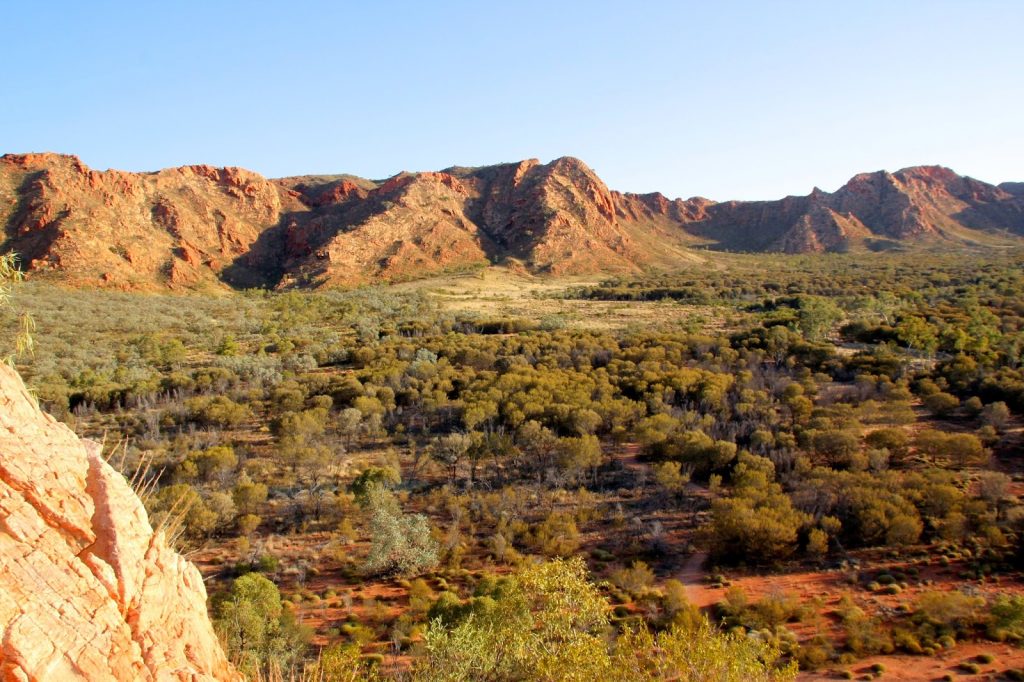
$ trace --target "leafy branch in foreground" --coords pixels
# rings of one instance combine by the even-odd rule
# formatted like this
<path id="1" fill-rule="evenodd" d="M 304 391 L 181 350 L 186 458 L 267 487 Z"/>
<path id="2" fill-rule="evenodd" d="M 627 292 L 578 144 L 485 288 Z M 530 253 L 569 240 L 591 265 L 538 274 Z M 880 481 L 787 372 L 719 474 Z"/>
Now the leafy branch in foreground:
<path id="1" fill-rule="evenodd" d="M 13 253 L 0 255 L 0 308 L 10 305 L 14 286 L 23 280 L 24 274 L 18 267 L 18 255 Z M 34 344 L 32 335 L 35 329 L 35 321 L 28 312 L 23 312 L 19 317 L 19 329 L 14 338 L 14 353 L 4 358 L 8 365 L 12 365 L 16 357 L 32 353 Z"/>

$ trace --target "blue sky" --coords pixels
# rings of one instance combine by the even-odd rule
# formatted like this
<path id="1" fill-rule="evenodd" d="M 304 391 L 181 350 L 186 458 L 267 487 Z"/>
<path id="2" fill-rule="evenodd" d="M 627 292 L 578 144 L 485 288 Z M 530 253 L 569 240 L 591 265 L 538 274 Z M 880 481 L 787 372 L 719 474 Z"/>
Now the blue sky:
<path id="1" fill-rule="evenodd" d="M 379 179 L 397 172 L 570 155 L 581 157 L 614 189 L 754 200 L 835 188 L 856 172 L 935 162 L 990 182 L 1024 179 L 1024 1 L 756 2 L 517 2 L 94 2 L 4 3 L 5 68 L 0 71 L 0 151 L 56 151 L 75 154 L 94 167 L 146 171 L 190 162 L 243 166 L 271 176 L 348 172 Z"/>

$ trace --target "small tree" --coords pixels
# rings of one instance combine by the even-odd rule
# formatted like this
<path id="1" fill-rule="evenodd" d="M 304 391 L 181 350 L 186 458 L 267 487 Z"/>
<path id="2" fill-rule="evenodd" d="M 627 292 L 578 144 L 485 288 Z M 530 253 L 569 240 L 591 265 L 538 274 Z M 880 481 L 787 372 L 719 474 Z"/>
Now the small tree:
<path id="1" fill-rule="evenodd" d="M 1010 417 L 1010 412 L 1006 403 L 999 401 L 987 405 L 982 409 L 981 416 L 984 424 L 992 427 L 997 431 L 1001 431 L 1006 425 Z"/>
<path id="2" fill-rule="evenodd" d="M 338 644 L 325 648 L 321 653 L 319 659 L 312 669 L 303 679 L 336 682 L 378 682 L 384 679 L 373 661 L 363 658 L 360 653 L 360 647 L 355 644 L 342 645 Z"/>
<path id="3" fill-rule="evenodd" d="M 376 575 L 391 574 L 406 576 L 416 575 L 438 564 L 438 549 L 436 541 L 431 537 L 429 524 L 425 516 L 418 514 L 402 514 L 397 498 L 381 485 L 370 485 L 365 498 L 365 508 L 369 517 L 369 527 L 371 539 L 371 548 L 364 565 L 366 572 Z"/>
<path id="4" fill-rule="evenodd" d="M 449 481 L 454 483 L 459 465 L 465 458 L 473 443 L 471 438 L 468 434 L 460 433 L 451 433 L 438 438 L 431 444 L 430 453 L 432 457 L 447 468 Z"/>
<path id="5" fill-rule="evenodd" d="M 215 626 L 231 656 L 241 669 L 256 676 L 265 677 L 276 671 L 286 670 L 300 657 L 310 634 L 295 622 L 291 612 L 284 609 L 278 587 L 260 573 L 250 573 L 240 577 L 233 583 L 230 593 L 217 604 Z"/>
<path id="6" fill-rule="evenodd" d="M 828 299 L 815 296 L 801 297 L 797 314 L 797 326 L 800 332 L 809 340 L 815 341 L 823 339 L 836 323 L 843 319 L 843 311 L 834 303 Z"/>
<path id="7" fill-rule="evenodd" d="M 689 471 L 683 471 L 680 462 L 674 461 L 667 461 L 654 465 L 654 473 L 656 482 L 669 493 L 673 495 L 681 495 L 690 481 L 690 475 Z"/>

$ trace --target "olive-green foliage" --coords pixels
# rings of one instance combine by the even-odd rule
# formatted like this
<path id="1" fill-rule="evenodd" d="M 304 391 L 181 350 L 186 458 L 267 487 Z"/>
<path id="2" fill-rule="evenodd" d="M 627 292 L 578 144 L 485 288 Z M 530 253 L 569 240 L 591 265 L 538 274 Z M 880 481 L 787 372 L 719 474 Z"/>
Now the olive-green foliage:
<path id="1" fill-rule="evenodd" d="M 580 543 L 580 534 L 574 517 L 569 513 L 557 511 L 552 513 L 540 523 L 536 527 L 530 538 L 530 543 L 538 552 L 551 557 L 567 557 L 576 552 Z"/>
<path id="2" fill-rule="evenodd" d="M 608 666 L 608 655 L 604 637 L 608 626 L 605 601 L 587 580 L 585 567 L 580 559 L 529 565 L 510 579 L 492 609 L 480 614 L 473 614 L 449 630 L 437 620 L 426 630 L 424 658 L 414 668 L 414 679 L 427 681 L 514 680 L 601 679 Z"/>
<path id="3" fill-rule="evenodd" d="M 366 494 L 365 509 L 369 519 L 369 531 L 371 539 L 370 551 L 363 566 L 367 572 L 374 575 L 391 574 L 403 576 L 415 575 L 436 566 L 438 559 L 438 547 L 431 535 L 428 521 L 424 515 L 403 513 L 396 498 L 385 488 L 379 485 L 371 485 Z"/>
<path id="4" fill-rule="evenodd" d="M 681 498 L 687 476 L 709 488 L 711 515 L 703 534 L 719 560 L 751 564 L 809 557 L 820 561 L 839 548 L 969 540 L 974 557 L 964 569 L 980 575 L 1000 570 L 1019 541 L 1019 518 L 1004 479 L 973 469 L 1007 448 L 1005 431 L 1024 410 L 1024 276 L 1016 250 L 1004 253 L 931 253 L 926 260 L 893 254 L 815 256 L 722 256 L 722 267 L 621 279 L 565 295 L 641 301 L 700 301 L 728 332 L 695 323 L 692 309 L 667 302 L 635 306 L 650 322 L 623 330 L 579 328 L 575 319 L 565 326 L 441 311 L 425 296 L 372 287 L 354 292 L 250 292 L 221 296 L 137 296 L 115 292 L 62 290 L 32 281 L 19 285 L 18 298 L 41 319 L 35 356 L 21 356 L 19 365 L 44 406 L 88 436 L 128 441 L 125 470 L 152 456 L 156 489 L 148 502 L 156 521 L 180 504 L 188 540 L 229 533 L 340 528 L 354 538 L 352 496 L 365 508 L 370 484 L 398 485 L 399 466 L 407 478 L 401 502 L 425 511 L 446 534 L 443 557 L 454 567 L 465 553 L 517 565 L 524 550 L 551 556 L 571 556 L 597 530 L 606 548 L 635 547 L 640 514 L 704 510 L 706 494 Z M 695 622 L 666 584 L 664 598 L 643 589 L 635 609 L 660 626 Z M 929 643 L 941 628 L 922 617 L 895 633 L 904 649 Z M 874 649 L 874 623 L 850 620 L 859 648 Z M 385 537 L 404 537 L 410 517 L 391 507 Z M 611 490 L 628 491 L 619 507 L 604 508 L 602 495 Z M 364 470 L 353 482 L 344 465 L 350 450 Z M 838 332 L 855 350 L 834 346 L 838 310 L 846 323 Z M 827 653 L 823 644 L 800 655 L 808 665 Z M 918 399 L 937 415 L 920 428 Z M 0 329 L 14 328 L 12 311 L 0 307 Z M 435 600 L 420 594 L 421 613 Z"/>
<path id="5" fill-rule="evenodd" d="M 965 433 L 947 433 L 932 429 L 924 429 L 916 437 L 915 444 L 920 452 L 937 457 L 946 459 L 959 466 L 982 463 L 986 454 L 984 447 L 976 435 Z"/>
<path id="6" fill-rule="evenodd" d="M 805 609 L 794 595 L 778 594 L 769 595 L 751 605 L 742 589 L 732 586 L 726 593 L 726 599 L 718 604 L 717 609 L 726 627 L 740 626 L 749 629 L 757 630 L 764 629 L 773 630 L 779 626 L 797 619 L 803 615 Z"/>
<path id="7" fill-rule="evenodd" d="M 234 518 L 236 510 L 231 496 L 221 492 L 208 492 L 205 496 L 190 484 L 180 483 L 163 487 L 146 501 L 154 525 L 165 524 L 176 530 L 180 529 L 186 537 L 193 539 L 202 538 L 228 525 Z"/>
<path id="8" fill-rule="evenodd" d="M 1024 597 L 1003 595 L 998 597 L 988 608 L 990 619 L 988 626 L 988 633 L 990 637 L 998 641 L 1010 641 L 1016 643 L 1024 642 Z"/>
<path id="9" fill-rule="evenodd" d="M 842 309 L 829 299 L 815 296 L 803 296 L 799 301 L 796 326 L 809 340 L 820 340 L 830 331 L 832 327 L 842 319 L 844 315 Z"/>
<path id="10" fill-rule="evenodd" d="M 612 680 L 616 681 L 655 680 L 792 680 L 797 672 L 794 665 L 778 667 L 779 651 L 762 642 L 734 635 L 721 635 L 705 621 L 686 629 L 675 626 L 656 636 L 645 629 L 628 630 L 608 649 L 608 605 L 595 586 L 587 580 L 585 566 L 580 559 L 529 565 L 508 578 L 488 610 L 472 613 L 448 628 L 438 619 L 427 629 L 424 656 L 414 667 L 414 679 L 427 681 L 514 680 Z"/>
<path id="11" fill-rule="evenodd" d="M 888 629 L 880 618 L 868 616 L 864 610 L 855 605 L 848 595 L 843 597 L 837 610 L 841 620 L 842 628 L 844 632 L 846 649 L 857 656 L 865 656 L 891 653 L 894 649 L 893 639 Z"/>
<path id="12" fill-rule="evenodd" d="M 988 618 L 983 609 L 985 602 L 984 598 L 971 596 L 959 591 L 929 591 L 920 596 L 908 621 L 894 628 L 893 637 L 898 646 L 912 653 L 920 653 L 926 649 L 934 649 L 939 641 L 947 638 L 951 641 L 974 636 L 986 623 Z"/>
<path id="13" fill-rule="evenodd" d="M 843 544 L 856 545 L 907 545 L 917 542 L 923 530 L 921 514 L 914 500 L 925 506 L 934 501 L 929 494 L 937 488 L 924 479 L 909 479 L 891 472 L 872 473 L 864 472 L 841 472 L 818 468 L 797 484 L 794 496 L 801 504 L 805 501 L 819 513 L 826 514 L 840 521 Z M 911 487 L 908 482 L 915 482 L 918 487 Z"/>
<path id="14" fill-rule="evenodd" d="M 618 569 L 612 573 L 611 578 L 612 582 L 622 589 L 634 594 L 639 595 L 645 590 L 653 585 L 655 577 L 653 571 L 649 568 L 647 564 L 641 561 L 634 561 L 630 567 Z"/>
<path id="15" fill-rule="evenodd" d="M 797 549 L 798 531 L 807 521 L 806 515 L 794 509 L 790 499 L 774 481 L 774 465 L 764 458 L 742 453 L 734 473 L 734 491 L 732 495 L 715 501 L 712 507 L 712 519 L 709 538 L 714 554 L 722 560 L 737 560 L 770 561 L 787 558 Z"/>
<path id="16" fill-rule="evenodd" d="M 233 427 L 252 417 L 252 412 L 248 407 L 237 403 L 227 396 L 220 395 L 212 397 L 203 396 L 190 399 L 185 403 L 192 419 L 202 424 L 207 425 L 225 427 Z"/>
<path id="17" fill-rule="evenodd" d="M 401 483 L 401 479 L 397 470 L 389 467 L 369 467 L 358 474 L 349 486 L 349 490 L 361 504 L 365 505 L 369 499 L 371 491 L 379 487 L 388 488 Z"/>
<path id="18" fill-rule="evenodd" d="M 215 626 L 225 645 L 230 656 L 242 670 L 255 675 L 267 675 L 271 671 L 288 670 L 302 655 L 310 633 L 296 623 L 290 611 L 283 606 L 278 588 L 260 573 L 248 573 L 235 580 L 229 593 L 215 602 Z"/>
<path id="19" fill-rule="evenodd" d="M 379 667 L 374 661 L 361 655 L 359 646 L 351 644 L 346 645 L 336 644 L 322 650 L 315 664 L 304 672 L 303 679 L 313 682 L 378 682 L 384 679 L 380 672 Z"/>
<path id="20" fill-rule="evenodd" d="M 21 271 L 18 267 L 18 256 L 13 253 L 0 254 L 0 313 L 4 313 L 11 303 L 11 297 L 14 285 L 22 281 L 23 276 Z M 33 332 L 35 331 L 35 325 L 33 317 L 28 312 L 23 312 L 19 318 L 18 329 L 14 335 L 12 353 L 4 358 L 5 362 L 13 365 L 16 358 L 32 352 L 34 344 Z"/>
<path id="21" fill-rule="evenodd" d="M 616 643 L 608 679 L 618 682 L 631 682 L 635 680 L 679 680 L 683 682 L 700 682 L 712 680 L 727 682 L 781 682 L 795 680 L 798 666 L 794 661 L 782 665 L 778 648 L 764 641 L 738 633 L 721 634 L 703 619 L 698 625 L 691 627 L 673 627 L 654 635 L 644 628 L 624 634 Z"/>
<path id="22" fill-rule="evenodd" d="M 234 470 L 238 464 L 238 458 L 231 446 L 216 446 L 205 450 L 189 452 L 184 460 L 177 466 L 177 475 L 181 478 L 187 480 L 201 479 L 210 482 L 223 482 Z"/>
<path id="23" fill-rule="evenodd" d="M 654 476 L 658 484 L 665 488 L 666 491 L 677 495 L 682 493 L 690 481 L 690 473 L 687 471 L 683 471 L 681 463 L 676 461 L 666 461 L 654 465 Z"/>

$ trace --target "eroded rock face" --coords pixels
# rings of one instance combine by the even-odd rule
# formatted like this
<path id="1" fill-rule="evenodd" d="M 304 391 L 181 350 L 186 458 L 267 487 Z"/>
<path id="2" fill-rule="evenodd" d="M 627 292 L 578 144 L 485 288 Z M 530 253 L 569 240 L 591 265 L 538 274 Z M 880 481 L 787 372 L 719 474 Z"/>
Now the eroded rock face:
<path id="1" fill-rule="evenodd" d="M 696 244 L 741 251 L 823 252 L 941 242 L 958 244 L 993 243 L 1024 237 L 1024 183 L 989 185 L 934 165 L 856 175 L 839 190 L 767 201 L 713 202 L 699 197 L 671 200 L 659 193 L 634 194 L 611 191 L 591 168 L 576 158 L 562 157 L 544 165 L 536 159 L 474 168 L 454 167 L 437 172 L 400 173 L 381 182 L 350 176 L 302 176 L 272 180 L 242 169 L 187 166 L 148 173 L 91 170 L 76 157 L 52 154 L 10 154 L 0 157 L 0 222 L 6 229 L 0 249 L 19 253 L 28 271 L 52 274 L 68 284 L 129 289 L 194 289 L 261 286 L 283 288 L 355 285 L 402 280 L 498 262 L 540 274 L 634 273 L 647 269 L 665 270 L 704 260 L 691 247 Z"/>
<path id="2" fill-rule="evenodd" d="M 1012 183 L 996 186 L 958 175 L 949 169 L 938 166 L 918 166 L 891 173 L 881 171 L 856 175 L 833 194 L 816 189 L 808 196 L 790 197 L 775 201 L 727 202 L 708 207 L 707 214 L 687 223 L 686 229 L 715 241 L 726 249 L 747 251 L 779 251 L 793 253 L 841 251 L 869 242 L 897 244 L 934 243 L 984 243 L 988 237 L 1024 236 L 1024 203 Z"/>
<path id="3" fill-rule="evenodd" d="M 151 529 L 143 506 L 126 481 L 101 458 L 98 444 L 78 439 L 70 429 L 38 410 L 17 374 L 0 363 L 0 680 L 240 680 L 223 654 L 206 612 L 206 593 L 198 569 L 168 547 L 162 532 Z"/>
<path id="4" fill-rule="evenodd" d="M 282 213 L 301 204 L 285 189 L 245 169 L 188 166 L 147 173 L 91 170 L 76 157 L 53 154 L 8 155 L 0 156 L 0 221 L 6 228 L 5 250 L 16 251 L 29 270 L 40 272 L 54 271 L 70 284 L 132 289 L 220 287 L 219 274 L 241 254 L 247 253 L 262 232 L 279 221 Z"/>

